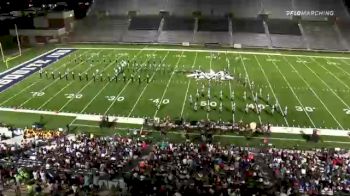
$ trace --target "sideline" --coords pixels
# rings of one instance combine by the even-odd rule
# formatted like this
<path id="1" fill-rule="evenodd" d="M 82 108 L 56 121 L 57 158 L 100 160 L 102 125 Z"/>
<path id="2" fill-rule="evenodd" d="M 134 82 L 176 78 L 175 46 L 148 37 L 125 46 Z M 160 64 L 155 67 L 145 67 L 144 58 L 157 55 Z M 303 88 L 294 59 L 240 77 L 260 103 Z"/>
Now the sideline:
<path id="1" fill-rule="evenodd" d="M 65 112 L 51 111 L 32 110 L 28 109 L 20 109 L 12 108 L 0 107 L 0 111 L 9 112 L 25 113 L 34 114 L 54 115 L 58 116 L 75 117 L 75 120 L 98 121 L 102 119 L 103 115 L 95 114 L 85 114 Z M 325 129 L 309 128 L 291 127 L 271 127 L 271 133 L 275 133 L 298 134 L 302 133 L 307 134 L 312 134 L 315 129 L 317 129 L 319 135 L 332 136 L 337 136 L 350 137 L 350 130 Z M 144 124 L 144 118 L 133 117 L 109 116 L 109 121 L 114 121 L 118 123 L 135 124 L 140 125 Z"/>
<path id="2" fill-rule="evenodd" d="M 102 47 L 71 47 L 73 48 L 67 47 L 63 47 L 65 48 L 55 48 L 58 49 L 75 49 L 79 50 L 80 49 L 99 50 L 103 49 L 104 50 L 136 50 L 161 51 L 165 51 L 182 52 L 180 51 L 189 52 L 201 52 L 208 53 L 213 52 L 220 53 L 241 54 L 262 55 L 281 56 L 302 57 L 322 58 L 337 59 L 345 59 L 349 60 L 350 58 L 350 57 L 333 56 L 315 55 L 292 54 L 286 54 L 278 52 L 258 52 L 242 51 L 222 50 L 216 50 L 196 49 L 186 49 L 166 48 L 128 48 L 118 47 L 114 48 Z"/>

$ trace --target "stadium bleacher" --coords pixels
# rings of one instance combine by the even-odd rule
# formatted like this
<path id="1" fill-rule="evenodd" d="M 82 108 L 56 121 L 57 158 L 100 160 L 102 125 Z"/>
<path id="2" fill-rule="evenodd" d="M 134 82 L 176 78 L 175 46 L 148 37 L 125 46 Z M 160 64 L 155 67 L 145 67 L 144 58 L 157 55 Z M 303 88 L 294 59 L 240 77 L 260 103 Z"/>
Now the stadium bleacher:
<path id="1" fill-rule="evenodd" d="M 227 18 L 222 18 L 212 17 L 210 18 L 200 18 L 198 21 L 198 31 L 216 31 L 227 32 L 229 28 L 228 26 L 228 22 Z"/>
<path id="2" fill-rule="evenodd" d="M 124 42 L 137 43 L 146 43 L 155 42 L 157 38 L 157 31 L 153 30 L 128 30 L 130 31 L 126 31 L 122 38 L 123 43 Z"/>
<path id="3" fill-rule="evenodd" d="M 198 19 L 198 30 L 195 34 L 195 37 L 194 42 L 197 43 L 213 43 L 224 44 L 229 45 L 230 44 L 229 27 L 227 18 L 223 17 L 210 17 L 212 18 L 207 17 L 203 17 Z"/>
<path id="4" fill-rule="evenodd" d="M 102 19 L 94 17 L 88 17 L 76 23 L 75 30 L 72 36 L 73 41 L 90 42 L 117 42 L 121 41 L 122 36 L 127 29 L 129 25 L 129 21 L 128 17 L 124 16 L 111 16 L 109 17 L 105 17 Z"/>
<path id="5" fill-rule="evenodd" d="M 272 47 L 281 48 L 306 48 L 297 22 L 289 19 L 270 19 L 266 21 L 267 23 L 270 35 Z"/>
<path id="6" fill-rule="evenodd" d="M 194 18 L 189 17 L 185 17 L 169 16 L 170 17 L 165 17 L 163 29 L 165 31 L 175 31 L 180 30 L 187 31 L 193 31 L 194 29 L 194 22 L 195 22 Z"/>
<path id="7" fill-rule="evenodd" d="M 142 1 L 136 0 L 131 1 L 119 0 L 95 0 L 93 10 L 90 11 L 93 13 L 104 12 L 108 12 L 108 15 L 127 15 L 129 11 L 136 11 L 138 14 L 143 15 L 153 15 L 159 13 L 160 10 L 164 9 L 164 5 L 165 1 L 151 0 L 146 0 Z"/>
<path id="8" fill-rule="evenodd" d="M 195 19 L 191 17 L 175 16 L 169 16 L 164 18 L 164 23 L 163 28 L 159 35 L 158 40 L 158 42 L 163 43 L 180 43 L 187 42 L 192 43 L 193 41 L 193 36 Z"/>
<path id="9" fill-rule="evenodd" d="M 349 14 L 346 9 L 342 0 L 307 0 L 309 1 L 301 0 L 294 0 L 293 9 L 298 10 L 303 10 L 324 11 L 334 11 L 335 16 L 341 18 L 349 20 L 350 19 Z M 303 21 L 304 20 L 313 21 L 325 21 L 325 16 L 320 16 L 310 15 L 308 16 L 302 16 Z"/>
<path id="10" fill-rule="evenodd" d="M 189 17 L 187 16 L 192 16 L 192 14 L 194 10 L 199 10 L 197 9 L 197 5 L 194 1 L 188 0 L 190 1 L 168 0 L 167 0 L 166 9 L 169 13 L 171 15 L 182 16 Z"/>
<path id="11" fill-rule="evenodd" d="M 333 24 L 329 22 L 313 21 L 302 21 L 302 25 L 304 30 L 305 36 L 309 44 L 311 49 L 327 50 L 343 50 L 345 49 L 341 43 L 336 32 L 335 31 L 334 26 Z"/>
<path id="12" fill-rule="evenodd" d="M 215 1 L 205 0 L 201 1 L 189 0 L 171 0 L 158 2 L 157 0 L 138 0 L 130 1 L 114 0 L 96 0 L 90 11 L 90 15 L 76 24 L 76 30 L 73 34 L 72 41 L 132 42 L 143 42 L 178 43 L 187 42 L 199 44 L 212 43 L 228 44 L 239 43 L 246 47 L 264 47 L 314 49 L 348 50 L 349 39 L 348 21 L 350 21 L 349 15 L 341 0 L 288 0 L 284 1 L 270 0 L 219 0 Z M 303 16 L 297 19 L 287 15 L 286 10 L 311 10 L 335 10 L 335 16 L 327 18 L 323 16 Z M 343 21 L 343 24 L 334 27 L 331 21 Z M 195 11 L 198 15 L 198 24 L 193 14 Z M 137 14 L 130 17 L 130 12 Z M 167 14 L 160 16 L 160 11 Z M 346 39 L 347 44 L 340 44 Z M 232 19 L 227 18 L 232 13 Z M 99 28 L 88 28 L 93 26 Z"/>
<path id="13" fill-rule="evenodd" d="M 160 16 L 136 16 L 132 18 L 129 26 L 129 30 L 158 30 L 160 24 L 161 18 Z"/>
<path id="14" fill-rule="evenodd" d="M 246 47 L 252 46 L 255 47 L 267 47 L 268 45 L 268 39 L 266 34 L 264 28 L 262 20 L 255 19 L 249 18 L 251 19 L 242 19 L 244 18 L 237 19 L 237 18 L 232 20 L 233 42 L 233 43 L 237 43 L 241 44 Z"/>
<path id="15" fill-rule="evenodd" d="M 239 32 L 256 33 L 265 33 L 265 31 L 263 25 L 262 20 L 254 19 L 250 19 L 236 18 L 232 20 L 233 28 L 233 32 Z"/>
<path id="16" fill-rule="evenodd" d="M 272 45 L 275 48 L 285 48 L 298 49 L 302 49 L 307 47 L 303 40 L 302 36 L 294 35 L 290 35 L 274 34 L 270 34 Z"/>
<path id="17" fill-rule="evenodd" d="M 195 35 L 194 43 L 211 43 L 215 44 L 216 43 L 225 45 L 229 45 L 230 43 L 230 37 L 228 32 L 216 32 L 202 31 L 198 31 Z"/>
<path id="18" fill-rule="evenodd" d="M 210 16 L 214 17 L 219 16 L 223 16 L 227 13 L 231 12 L 231 8 L 232 2 L 231 0 L 218 0 L 214 1 L 210 0 L 202 0 L 196 2 L 198 7 L 197 10 L 201 11 L 201 14 L 205 16 Z"/>
<path id="19" fill-rule="evenodd" d="M 281 1 L 271 0 L 263 0 L 261 1 L 262 7 L 262 11 L 267 14 L 268 14 L 270 20 L 271 19 L 291 19 L 291 16 L 286 15 L 286 11 L 288 11 L 292 9 L 292 0 L 285 0 Z"/>
<path id="20" fill-rule="evenodd" d="M 341 34 L 342 40 L 343 45 L 345 45 L 344 47 L 348 49 L 349 51 L 350 49 L 350 21 L 345 21 L 337 23 L 337 25 Z"/>
<path id="21" fill-rule="evenodd" d="M 301 33 L 300 30 L 296 21 L 291 20 L 275 19 L 270 19 L 272 20 L 267 20 L 267 22 L 270 34 L 274 34 L 293 35 L 299 35 L 300 37 Z"/>
<path id="22" fill-rule="evenodd" d="M 181 43 L 186 42 L 193 43 L 193 38 L 194 34 L 193 31 L 161 31 L 158 38 L 158 42 L 163 43 L 170 43 L 174 44 L 177 43 Z"/>
<path id="23" fill-rule="evenodd" d="M 235 17 L 240 18 L 256 18 L 258 14 L 262 9 L 261 6 L 261 2 L 258 0 L 235 0 L 231 3 L 232 7 L 231 9 L 234 14 Z"/>
<path id="24" fill-rule="evenodd" d="M 268 45 L 268 38 L 266 34 L 262 33 L 250 33 L 237 32 L 233 33 L 233 44 L 239 43 L 237 44 L 242 44 L 243 47 L 267 47 Z"/>

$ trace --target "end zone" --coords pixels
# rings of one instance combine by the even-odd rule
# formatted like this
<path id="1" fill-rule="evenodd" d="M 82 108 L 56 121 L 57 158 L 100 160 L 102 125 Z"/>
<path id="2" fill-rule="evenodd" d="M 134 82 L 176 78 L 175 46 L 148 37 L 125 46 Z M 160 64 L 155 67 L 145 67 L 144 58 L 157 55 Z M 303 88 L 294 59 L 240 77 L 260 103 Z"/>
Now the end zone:
<path id="1" fill-rule="evenodd" d="M 4 91 L 13 85 L 20 81 L 21 81 L 36 72 L 43 68 L 44 68 L 58 60 L 62 58 L 76 50 L 77 49 L 56 49 L 51 51 L 19 65 L 11 69 L 0 74 L 0 93 Z"/>

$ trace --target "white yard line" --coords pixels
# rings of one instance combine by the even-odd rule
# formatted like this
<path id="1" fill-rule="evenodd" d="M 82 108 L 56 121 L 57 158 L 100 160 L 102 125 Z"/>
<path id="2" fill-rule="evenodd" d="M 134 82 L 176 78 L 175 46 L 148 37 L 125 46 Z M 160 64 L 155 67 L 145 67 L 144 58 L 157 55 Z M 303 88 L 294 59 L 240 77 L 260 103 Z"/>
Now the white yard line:
<path id="1" fill-rule="evenodd" d="M 213 70 L 212 69 L 212 62 L 213 58 L 212 53 L 211 51 L 210 56 L 209 67 L 209 71 Z M 207 120 L 211 120 L 209 118 L 210 114 L 211 113 L 207 111 L 206 114 Z M 208 83 L 209 88 L 211 88 L 211 81 L 209 78 Z"/>
<path id="2" fill-rule="evenodd" d="M 276 101 L 278 101 L 278 103 L 281 103 L 280 102 L 277 97 L 274 91 L 268 78 L 266 74 L 264 69 L 262 68 L 261 64 L 255 54 L 254 57 L 256 60 L 266 80 L 267 81 L 271 91 Z M 289 126 L 289 124 L 284 114 L 282 114 L 282 115 L 284 119 L 287 126 L 288 128 Z M 281 112 L 282 113 L 283 113 L 283 111 L 280 104 L 279 104 L 278 105 Z"/>
<path id="3" fill-rule="evenodd" d="M 247 71 L 244 61 L 241 55 L 239 55 L 244 69 L 248 80 L 250 91 L 251 89 L 251 95 L 254 96 L 254 94 L 251 84 L 248 72 Z M 261 125 L 262 122 L 260 114 L 258 114 L 258 118 Z M 257 104 L 255 102 L 255 107 L 258 108 Z"/>
<path id="4" fill-rule="evenodd" d="M 27 90 L 28 89 L 36 84 L 40 82 L 40 80 L 37 80 L 37 81 L 31 84 L 20 91 L 14 95 L 10 97 L 6 100 L 1 103 L 0 102 L 0 106 L 16 97 Z M 67 64 L 71 62 L 76 59 L 78 58 L 75 58 L 71 60 L 70 61 L 65 63 L 61 65 L 52 71 L 54 71 L 54 72 L 63 67 Z M 18 82 L 11 87 L 12 88 L 16 85 L 20 83 L 21 82 Z M 28 62 L 32 60 L 33 60 L 33 59 L 26 61 Z M 49 65 L 51 66 L 55 64 L 54 62 L 53 64 Z M 83 53 L 83 54 L 88 52 L 87 51 Z M 47 66 L 44 70 L 48 68 Z"/>
<path id="5" fill-rule="evenodd" d="M 22 93 L 36 84 L 41 80 L 37 80 L 37 81 L 29 85 L 17 93 L 7 99 L 1 103 L 0 102 L 0 106 L 1 106 L 14 98 L 18 96 L 18 95 Z"/>
<path id="6" fill-rule="evenodd" d="M 128 114 L 128 117 L 130 117 L 135 108 L 139 102 L 139 101 L 143 95 L 145 91 L 149 85 L 149 83 L 147 83 L 143 89 L 138 97 L 138 98 L 135 102 L 132 108 Z M 159 68 L 158 66 L 157 68 L 154 72 L 150 78 L 150 80 L 151 82 L 154 77 Z M 162 64 L 168 55 L 169 54 L 169 50 L 163 58 L 160 64 L 161 66 Z"/>
<path id="7" fill-rule="evenodd" d="M 296 94 L 289 82 L 276 64 L 275 62 L 272 62 L 277 70 L 278 70 L 281 75 L 287 84 L 290 90 L 293 94 L 301 107 L 305 108 L 304 106 L 297 95 Z M 306 115 L 310 121 L 313 127 L 317 127 L 316 126 L 315 124 L 306 110 L 304 110 L 304 111 Z"/>
<path id="8" fill-rule="evenodd" d="M 91 80 L 81 88 L 76 94 L 79 94 L 93 82 L 95 81 Z M 74 98 L 70 99 L 59 109 L 59 112 L 61 112 L 70 102 L 74 100 Z M 101 72 L 105 71 L 106 70 L 116 62 L 112 62 L 105 67 L 104 68 Z M 87 71 L 93 67 L 91 67 L 87 70 L 85 71 Z"/>
<path id="9" fill-rule="evenodd" d="M 189 82 L 188 80 L 186 91 L 184 96 L 183 103 L 181 109 L 180 118 L 182 118 L 185 106 L 187 101 L 187 97 L 189 89 L 191 83 L 191 79 L 189 79 Z"/>
<path id="10" fill-rule="evenodd" d="M 100 89 L 96 94 L 89 102 L 89 103 L 86 104 L 84 108 L 80 111 L 80 113 L 84 113 L 85 111 L 96 98 L 100 95 L 103 90 L 104 92 L 104 89 L 112 82 L 108 81 L 103 87 L 103 88 Z"/>
<path id="11" fill-rule="evenodd" d="M 329 88 L 330 90 L 343 104 L 348 108 L 350 108 L 348 104 L 340 97 L 339 98 L 338 94 L 336 94 L 334 90 L 331 88 L 329 86 L 323 79 L 316 74 L 314 70 L 313 70 L 305 63 L 303 63 L 305 67 L 306 67 L 321 81 L 326 87 L 327 85 L 328 90 Z"/>
<path id="12" fill-rule="evenodd" d="M 332 65 L 336 67 L 344 73 L 348 75 L 349 77 L 350 75 L 350 73 L 345 70 L 339 66 L 335 64 L 334 65 Z M 350 64 L 347 64 L 344 60 L 340 60 L 340 61 L 345 63 L 346 66 L 350 66 Z"/>
<path id="13" fill-rule="evenodd" d="M 184 52 L 183 50 L 181 54 L 179 58 L 178 56 L 178 60 L 174 69 L 170 77 L 164 90 L 161 98 L 159 104 L 162 104 L 163 100 L 168 88 L 173 76 L 174 76 L 175 73 L 179 63 L 181 59 L 181 57 Z M 159 108 L 157 108 L 153 117 L 154 118 L 156 117 L 159 110 L 157 109 Z"/>
<path id="14" fill-rule="evenodd" d="M 71 85 L 72 85 L 74 81 L 72 81 L 67 84 L 59 91 L 49 98 L 46 102 L 41 105 L 38 109 L 39 110 L 47 104 L 58 95 Z M 87 73 L 88 71 L 94 67 L 96 66 L 91 67 L 90 65 L 89 68 L 84 71 L 83 73 Z"/>
<path id="15" fill-rule="evenodd" d="M 117 98 L 119 97 L 130 83 L 131 82 L 129 79 L 128 81 L 124 86 L 122 90 L 120 91 L 116 97 Z M 115 100 L 112 101 L 114 102 L 112 102 L 104 113 L 105 116 L 108 112 L 113 106 L 117 100 L 116 98 Z M 132 59 L 132 60 L 136 58 L 143 50 L 142 50 L 136 54 Z M 147 57 L 144 61 L 144 63 L 148 61 L 151 57 Z M 140 68 L 136 71 L 138 72 L 141 68 Z M 154 51 L 153 55 L 155 53 Z"/>
<path id="16" fill-rule="evenodd" d="M 69 123 L 69 127 L 70 125 L 71 127 L 76 120 L 76 118 L 75 118 Z"/>
<path id="17" fill-rule="evenodd" d="M 227 55 L 227 53 L 225 53 L 225 56 L 227 60 L 228 66 L 228 71 L 230 71 L 230 69 L 231 65 L 230 60 Z M 229 98 L 230 96 L 231 98 L 232 92 L 231 81 L 227 81 L 229 82 Z M 236 114 L 232 113 L 232 121 L 235 122 L 235 115 Z M 234 100 L 233 100 L 230 98 L 231 101 L 230 100 L 231 104 L 231 110 L 233 110 L 232 103 L 233 105 Z"/>
<path id="18" fill-rule="evenodd" d="M 319 62 L 316 60 L 314 59 L 316 58 L 311 58 L 314 62 L 320 66 L 330 74 L 343 85 L 347 88 L 350 89 L 350 87 L 336 76 L 336 75 L 332 73 L 333 72 L 329 70 Z"/>
<path id="19" fill-rule="evenodd" d="M 244 51 L 224 50 L 216 50 L 196 49 L 184 49 L 164 48 L 148 48 L 144 50 L 157 51 L 172 51 L 197 52 L 201 52 L 205 53 L 210 52 L 224 53 L 239 54 L 244 54 L 263 55 L 280 56 L 307 57 L 321 58 L 340 59 L 350 59 L 350 57 L 346 57 L 328 56 L 318 55 L 320 56 L 314 55 L 309 55 L 289 54 L 285 54 L 278 52 L 272 52 L 274 53 L 268 52 L 252 52 Z M 111 48 L 102 47 L 96 48 L 84 47 L 74 48 L 75 49 L 87 49 L 98 50 L 102 49 L 109 50 L 139 50 L 139 48 L 125 48 L 121 47 Z M 73 49 L 71 48 L 60 48 L 63 49 Z M 303 51 L 295 51 L 298 52 L 305 52 Z"/>
<path id="20" fill-rule="evenodd" d="M 345 64 L 350 66 L 350 62 L 345 61 L 345 59 L 344 59 L 339 60 L 345 63 Z"/>
<path id="21" fill-rule="evenodd" d="M 111 82 L 112 81 L 109 81 L 103 86 L 104 87 L 100 89 L 96 94 L 89 102 L 90 103 L 86 104 L 84 108 L 80 111 L 80 113 L 84 113 L 84 112 L 90 105 L 103 91 Z M 116 59 L 118 60 L 122 57 L 120 56 Z"/>
<path id="22" fill-rule="evenodd" d="M 284 59 L 290 66 L 292 68 L 308 87 L 312 92 L 315 96 L 317 98 L 327 111 L 332 117 L 342 130 L 343 129 L 344 129 L 343 127 L 331 112 L 322 100 L 317 94 L 307 81 L 300 75 L 299 71 L 297 71 L 295 67 L 288 61 L 286 57 L 283 57 Z"/>
<path id="23" fill-rule="evenodd" d="M 185 106 L 187 101 L 187 97 L 189 89 L 192 79 L 190 77 L 189 79 L 186 91 L 184 98 L 184 100 L 182 106 L 181 112 L 180 114 L 180 118 L 182 118 Z M 196 53 L 191 69 L 193 69 L 193 67 L 194 67 L 197 60 L 198 53 L 196 51 Z"/>
<path id="24" fill-rule="evenodd" d="M 73 84 L 73 81 L 70 82 L 66 85 L 59 91 L 52 96 L 48 99 L 40 106 L 36 109 L 39 110 L 43 107 L 53 99 L 59 94 L 67 88 L 72 84 Z"/>
<path id="25" fill-rule="evenodd" d="M 42 92 L 44 91 L 48 88 L 53 85 L 57 82 L 61 80 L 58 78 L 55 79 L 55 80 L 44 87 L 37 92 Z M 25 101 L 21 104 L 18 106 L 21 107 L 27 103 L 28 102 L 35 98 L 36 97 L 32 96 L 30 98 Z M 82 62 L 78 64 L 73 67 L 70 71 L 74 70 L 82 64 L 85 62 Z M 93 58 L 91 57 L 87 59 Z"/>

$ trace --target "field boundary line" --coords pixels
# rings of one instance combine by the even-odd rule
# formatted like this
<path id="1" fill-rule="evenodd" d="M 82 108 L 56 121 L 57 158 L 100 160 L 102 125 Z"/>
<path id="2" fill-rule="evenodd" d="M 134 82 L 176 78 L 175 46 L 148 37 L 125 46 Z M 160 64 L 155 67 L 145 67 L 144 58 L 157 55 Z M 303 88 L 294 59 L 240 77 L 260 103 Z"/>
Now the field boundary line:
<path id="1" fill-rule="evenodd" d="M 102 115 L 85 114 L 66 112 L 45 111 L 41 110 L 21 109 L 12 108 L 0 107 L 0 111 L 7 112 L 21 113 L 34 114 L 39 114 L 48 115 L 59 116 L 74 117 L 79 118 L 75 120 L 80 120 L 79 117 L 80 117 L 88 118 L 91 119 L 86 121 L 95 121 L 103 117 Z M 306 134 L 310 134 L 315 129 L 313 128 L 291 127 L 271 127 L 271 132 L 274 133 L 298 134 L 302 131 Z M 339 136 L 344 136 L 348 137 L 350 133 L 350 130 L 341 129 L 343 130 L 335 129 L 323 129 L 321 128 L 316 130 L 320 131 L 320 135 Z M 132 118 L 116 116 L 110 116 L 110 118 L 131 119 L 135 119 L 137 120 L 141 118 Z M 181 133 L 183 132 L 178 132 Z"/>
<path id="2" fill-rule="evenodd" d="M 146 50 L 165 51 L 172 51 L 179 52 L 177 51 L 192 52 L 201 52 L 208 53 L 212 52 L 225 53 L 225 52 L 233 54 L 242 54 L 263 55 L 284 56 L 309 57 L 320 58 L 341 59 L 350 59 L 350 57 L 324 56 L 311 55 L 293 54 L 285 54 L 278 52 L 273 53 L 269 52 L 253 52 L 243 51 L 223 50 L 216 50 L 196 49 L 188 49 L 180 48 L 182 49 L 166 48 L 141 48 L 142 49 Z M 140 50 L 140 48 L 128 48 L 119 47 L 113 48 L 99 47 L 101 48 L 81 47 L 75 47 L 77 48 L 71 47 L 64 47 L 58 49 L 85 49 L 98 50 L 102 49 L 109 50 Z"/>
<path id="3" fill-rule="evenodd" d="M 182 51 L 180 57 L 178 57 L 178 60 L 174 69 L 170 77 L 164 90 L 161 98 L 159 103 L 160 105 L 160 107 L 162 103 L 165 95 L 169 86 L 171 82 L 172 78 L 174 75 L 178 66 L 178 65 L 180 62 L 182 58 L 181 56 L 183 55 L 184 51 Z M 159 110 L 158 108 L 157 108 L 153 117 L 154 118 L 155 118 Z"/>
<path id="4" fill-rule="evenodd" d="M 290 90 L 293 94 L 299 103 L 303 108 L 305 108 L 298 96 L 297 96 L 295 92 L 291 86 L 289 82 L 286 78 L 286 76 L 282 73 L 280 69 L 273 60 L 272 63 L 273 63 L 275 67 L 281 75 L 287 84 Z M 316 126 L 312 119 L 306 110 L 304 109 L 304 112 L 309 119 L 313 127 L 317 127 Z"/>
<path id="5" fill-rule="evenodd" d="M 139 101 L 143 95 L 143 94 L 149 85 L 149 83 L 147 83 L 139 95 L 132 108 L 128 114 L 128 116 L 129 118 L 137 105 Z M 152 81 L 155 75 L 159 68 L 158 66 L 157 68 L 152 75 L 149 80 L 150 80 L 150 82 Z M 164 56 L 162 60 L 160 65 L 163 64 L 164 60 L 166 59 L 169 54 L 169 50 Z"/>
<path id="6" fill-rule="evenodd" d="M 189 79 L 186 91 L 184 98 L 184 100 L 182 106 L 181 112 L 180 114 L 180 118 L 182 118 L 185 106 L 187 101 L 186 102 L 187 98 L 187 97 L 190 85 L 192 80 L 190 79 Z M 193 63 L 191 67 L 191 69 L 193 69 L 195 65 L 197 60 L 198 53 L 197 51 L 193 62 Z"/>
<path id="7" fill-rule="evenodd" d="M 287 62 L 287 63 L 297 74 L 303 81 L 313 93 L 314 95 L 321 103 L 327 111 L 332 117 L 335 121 L 340 127 L 341 129 L 345 129 L 343 127 L 335 117 L 330 111 L 323 101 L 322 100 L 317 94 L 307 81 L 305 80 L 303 76 L 301 76 L 298 70 L 288 61 L 286 57 L 284 57 L 284 61 Z"/>
<path id="8" fill-rule="evenodd" d="M 281 107 L 280 102 L 277 98 L 276 94 L 275 93 L 267 76 L 266 75 L 265 71 L 262 67 L 260 62 L 256 56 L 255 54 L 254 57 L 258 64 L 266 80 L 267 81 L 271 91 L 276 101 L 278 101 L 279 105 L 278 103 L 278 106 L 281 112 L 287 126 L 288 128 L 289 126 L 289 124 Z"/>

